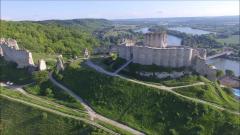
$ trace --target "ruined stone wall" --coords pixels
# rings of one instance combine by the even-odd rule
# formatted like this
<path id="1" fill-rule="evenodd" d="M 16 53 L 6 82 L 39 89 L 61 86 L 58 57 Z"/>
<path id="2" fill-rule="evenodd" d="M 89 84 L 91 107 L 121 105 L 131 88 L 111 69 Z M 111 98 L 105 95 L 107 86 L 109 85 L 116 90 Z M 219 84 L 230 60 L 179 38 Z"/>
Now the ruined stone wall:
<path id="1" fill-rule="evenodd" d="M 206 59 L 207 54 L 206 49 L 198 48 L 194 49 L 193 50 L 193 57 L 202 57 L 200 58 Z"/>
<path id="2" fill-rule="evenodd" d="M 216 80 L 216 75 L 217 71 L 215 67 L 214 69 L 214 67 L 207 64 L 205 59 L 204 59 L 200 57 L 195 57 L 195 59 L 193 63 L 193 66 L 192 66 L 196 72 L 200 74 L 201 75 L 206 76 L 208 79 L 213 81 Z"/>
<path id="3" fill-rule="evenodd" d="M 34 62 L 33 61 L 31 52 L 30 52 L 27 50 L 20 50 L 17 45 L 16 41 L 14 41 L 10 40 L 14 43 L 12 44 L 8 44 L 8 42 L 3 42 L 3 39 L 1 39 L 0 48 L 1 48 L 0 50 L 2 51 L 2 55 L 6 61 L 11 61 L 17 63 L 17 66 L 18 68 L 22 68 L 30 66 L 34 66 Z"/>
<path id="4" fill-rule="evenodd" d="M 175 48 L 153 48 L 149 47 L 133 46 L 133 62 L 136 63 L 144 65 L 150 65 L 154 64 L 159 66 L 170 67 L 175 67 L 173 68 L 180 67 L 187 67 L 191 66 L 192 60 L 192 53 L 193 49 Z"/>

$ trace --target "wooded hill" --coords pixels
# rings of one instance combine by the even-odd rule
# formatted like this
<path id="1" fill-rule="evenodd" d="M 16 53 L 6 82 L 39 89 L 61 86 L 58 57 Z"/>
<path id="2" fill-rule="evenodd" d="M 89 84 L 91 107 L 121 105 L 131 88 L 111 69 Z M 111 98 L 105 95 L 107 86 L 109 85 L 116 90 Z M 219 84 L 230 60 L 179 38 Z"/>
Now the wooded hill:
<path id="1" fill-rule="evenodd" d="M 76 19 L 74 20 L 57 20 L 39 21 L 35 22 L 31 21 L 23 21 L 19 22 L 11 21 L 5 21 L 1 20 L 1 37 L 8 38 L 12 38 L 17 40 L 20 47 L 25 48 L 31 51 L 51 54 L 60 53 L 58 54 L 71 55 L 73 56 L 78 55 L 82 55 L 85 48 L 90 49 L 99 45 L 99 41 L 94 37 L 92 36 L 92 32 L 107 25 L 111 25 L 110 21 L 102 19 Z"/>

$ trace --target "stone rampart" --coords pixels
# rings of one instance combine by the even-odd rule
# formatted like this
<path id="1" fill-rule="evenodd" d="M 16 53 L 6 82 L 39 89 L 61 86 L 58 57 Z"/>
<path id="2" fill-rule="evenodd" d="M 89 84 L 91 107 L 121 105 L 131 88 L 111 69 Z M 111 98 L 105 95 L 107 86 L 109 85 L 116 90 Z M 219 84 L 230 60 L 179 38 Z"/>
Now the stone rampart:
<path id="1" fill-rule="evenodd" d="M 216 80 L 216 75 L 217 71 L 215 67 L 213 66 L 211 66 L 206 63 L 206 60 L 200 57 L 196 57 L 194 62 L 193 63 L 193 67 L 195 71 L 201 75 L 206 76 L 208 79 L 213 81 Z"/>

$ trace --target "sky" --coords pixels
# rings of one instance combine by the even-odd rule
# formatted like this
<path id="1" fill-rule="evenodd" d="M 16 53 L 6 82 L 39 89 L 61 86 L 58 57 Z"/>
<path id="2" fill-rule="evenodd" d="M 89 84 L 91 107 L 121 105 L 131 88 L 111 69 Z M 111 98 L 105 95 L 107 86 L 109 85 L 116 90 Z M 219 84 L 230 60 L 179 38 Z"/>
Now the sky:
<path id="1" fill-rule="evenodd" d="M 179 17 L 186 17 L 209 16 L 220 16 L 239 15 L 239 0 L 230 0 L 222 1 L 224 0 L 212 1 L 207 0 L 201 1 L 192 1 L 194 0 L 182 1 L 177 0 L 165 1 L 156 0 L 150 1 L 146 1 L 142 0 L 138 1 L 134 0 L 124 0 L 120 1 L 114 0 L 71 0 L 62 0 L 58 1 L 54 0 L 44 0 L 40 1 L 36 0 L 31 1 L 29 0 L 21 1 L 23 0 L 1 0 L 1 19 L 6 20 L 37 20 L 60 19 L 92 18 L 119 19 L 144 18 L 156 18 Z"/>

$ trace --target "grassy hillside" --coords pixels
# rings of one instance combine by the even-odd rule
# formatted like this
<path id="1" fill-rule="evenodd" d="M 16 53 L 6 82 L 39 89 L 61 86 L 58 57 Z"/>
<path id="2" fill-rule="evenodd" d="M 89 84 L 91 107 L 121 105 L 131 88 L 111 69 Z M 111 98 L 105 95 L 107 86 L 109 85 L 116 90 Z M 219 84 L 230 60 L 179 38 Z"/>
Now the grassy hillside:
<path id="1" fill-rule="evenodd" d="M 175 91 L 184 95 L 201 99 L 218 104 L 219 104 L 227 108 L 228 108 L 239 111 L 240 107 L 240 102 L 234 97 L 233 93 L 230 89 L 226 88 L 223 88 L 219 87 L 219 85 L 215 83 L 211 84 L 207 84 L 205 85 L 188 87 L 175 89 Z"/>
<path id="2" fill-rule="evenodd" d="M 43 23 L 41 24 L 37 22 L 20 22 L 4 21 L 0 21 L 1 25 L 1 37 L 10 38 L 16 39 L 19 43 L 20 47 L 28 49 L 34 52 L 46 53 L 51 54 L 58 53 L 66 55 L 83 55 L 83 51 L 86 47 L 90 49 L 98 45 L 98 41 L 88 32 L 81 29 L 77 29 L 73 26 L 66 26 L 55 23 Z"/>
<path id="3" fill-rule="evenodd" d="M 103 131 L 102 130 L 92 126 L 80 121 L 64 117 L 40 110 L 36 108 L 29 106 L 13 101 L 7 99 L 2 97 L 0 97 L 0 103 L 1 101 L 0 107 L 1 113 L 0 117 L 1 121 L 0 126 L 0 130 L 1 134 L 6 135 L 61 135 L 91 135 L 89 134 L 95 135 L 108 134 Z"/>
<path id="4" fill-rule="evenodd" d="M 220 134 L 225 135 L 236 134 L 240 132 L 238 116 L 237 116 L 216 110 L 204 105 L 195 103 L 175 96 L 175 95 L 156 89 L 126 81 L 119 78 L 106 76 L 98 73 L 78 63 L 73 63 L 62 73 L 63 77 L 61 81 L 68 87 L 74 90 L 74 92 L 82 97 L 98 112 L 106 116 L 143 131 L 152 135 L 167 134 L 194 135 L 198 134 L 211 135 L 218 135 Z M 59 78 L 58 74 L 55 78 Z"/>

